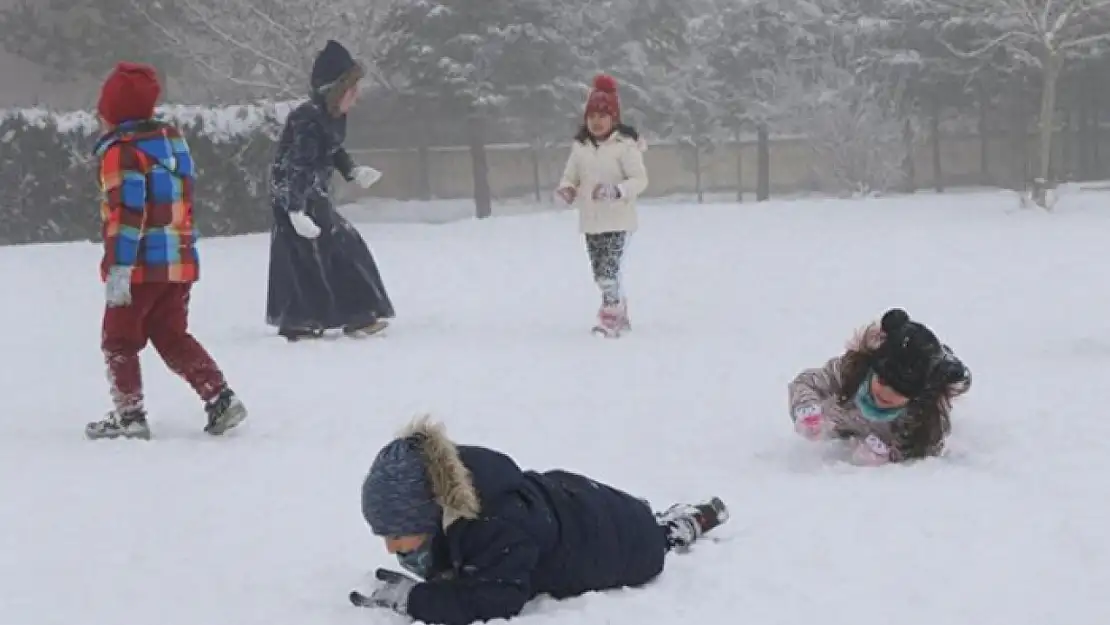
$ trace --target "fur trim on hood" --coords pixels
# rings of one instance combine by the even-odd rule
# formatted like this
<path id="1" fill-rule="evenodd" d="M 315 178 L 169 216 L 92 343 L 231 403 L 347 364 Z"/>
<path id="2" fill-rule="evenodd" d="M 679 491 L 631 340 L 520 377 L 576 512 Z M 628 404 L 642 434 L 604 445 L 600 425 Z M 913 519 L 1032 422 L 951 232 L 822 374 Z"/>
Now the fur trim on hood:
<path id="1" fill-rule="evenodd" d="M 424 415 L 415 419 L 399 433 L 402 438 L 415 437 L 420 439 L 420 447 L 435 501 L 443 510 L 443 527 L 447 527 L 460 518 L 467 519 L 476 519 L 481 511 L 480 498 L 473 484 L 471 473 L 462 461 L 456 445 L 448 438 L 444 424 L 432 422 L 430 415 Z"/>

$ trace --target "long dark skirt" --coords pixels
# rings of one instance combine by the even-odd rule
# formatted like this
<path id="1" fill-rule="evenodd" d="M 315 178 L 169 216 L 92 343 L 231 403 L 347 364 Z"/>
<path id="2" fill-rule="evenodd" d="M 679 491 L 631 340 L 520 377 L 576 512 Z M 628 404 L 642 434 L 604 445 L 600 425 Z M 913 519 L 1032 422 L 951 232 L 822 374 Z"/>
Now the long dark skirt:
<path id="1" fill-rule="evenodd" d="M 315 329 L 324 330 L 353 326 L 363 326 L 375 320 L 395 317 L 395 312 L 370 249 L 354 226 L 334 211 L 327 220 L 332 223 L 320 225 L 325 231 L 314 241 L 299 236 L 284 219 L 272 228 L 266 321 L 270 325 L 284 329 Z"/>

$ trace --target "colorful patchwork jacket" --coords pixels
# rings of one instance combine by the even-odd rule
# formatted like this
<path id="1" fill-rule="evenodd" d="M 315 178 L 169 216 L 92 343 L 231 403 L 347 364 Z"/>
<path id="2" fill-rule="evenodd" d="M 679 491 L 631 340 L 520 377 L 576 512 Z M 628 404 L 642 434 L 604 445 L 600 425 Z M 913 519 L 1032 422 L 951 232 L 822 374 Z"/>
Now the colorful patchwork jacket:
<path id="1" fill-rule="evenodd" d="M 141 120 L 122 124 L 103 136 L 94 149 L 100 160 L 99 179 L 103 228 L 104 254 L 101 264 L 102 281 L 112 266 L 133 266 L 132 283 L 195 282 L 199 277 L 199 260 L 195 244 L 197 237 L 193 216 L 194 164 L 187 143 L 177 128 L 154 120 Z"/>

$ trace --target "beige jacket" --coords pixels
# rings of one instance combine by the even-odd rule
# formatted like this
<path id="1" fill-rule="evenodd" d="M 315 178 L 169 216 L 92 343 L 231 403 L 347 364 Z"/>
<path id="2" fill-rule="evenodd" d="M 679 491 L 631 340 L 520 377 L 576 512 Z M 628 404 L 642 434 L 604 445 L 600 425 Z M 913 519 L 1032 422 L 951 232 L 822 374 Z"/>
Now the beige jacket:
<path id="1" fill-rule="evenodd" d="M 638 218 L 635 204 L 637 198 L 648 186 L 648 178 L 643 159 L 646 143 L 621 133 L 618 129 L 596 147 L 592 142 L 574 142 L 563 173 L 559 188 L 574 188 L 576 192 L 574 205 L 579 210 L 579 225 L 581 233 L 592 234 L 619 231 L 634 232 L 638 226 Z M 596 201 L 592 199 L 593 191 L 597 184 L 617 184 L 621 191 L 621 199 L 613 201 Z"/>

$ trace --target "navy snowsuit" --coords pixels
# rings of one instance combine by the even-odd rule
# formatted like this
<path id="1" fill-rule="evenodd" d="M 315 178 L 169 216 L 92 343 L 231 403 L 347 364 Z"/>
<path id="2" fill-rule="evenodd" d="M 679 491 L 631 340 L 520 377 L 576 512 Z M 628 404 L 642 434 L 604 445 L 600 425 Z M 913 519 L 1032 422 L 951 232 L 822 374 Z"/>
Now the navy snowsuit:
<path id="1" fill-rule="evenodd" d="M 407 611 L 412 618 L 428 623 L 456 625 L 516 616 L 528 601 L 542 593 L 560 599 L 593 591 L 646 584 L 662 572 L 668 547 L 665 533 L 647 502 L 583 476 L 560 470 L 543 472 L 523 471 L 508 455 L 483 447 L 458 445 L 459 456 L 472 475 L 473 486 L 482 500 L 482 511 L 477 519 L 458 519 L 433 538 L 434 565 L 427 581 L 417 585 L 409 596 Z"/>

